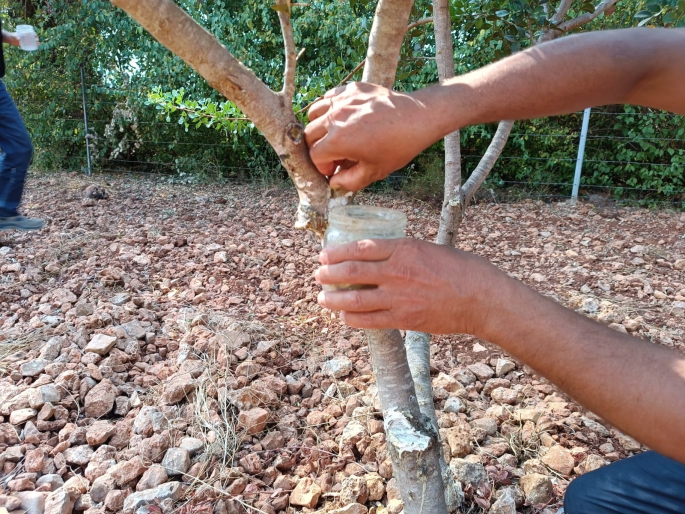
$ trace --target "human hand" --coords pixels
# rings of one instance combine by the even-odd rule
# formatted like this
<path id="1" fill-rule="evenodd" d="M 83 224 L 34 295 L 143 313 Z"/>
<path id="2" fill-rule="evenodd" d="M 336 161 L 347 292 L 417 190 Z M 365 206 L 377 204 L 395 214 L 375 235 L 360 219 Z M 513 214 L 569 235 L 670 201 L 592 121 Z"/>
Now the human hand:
<path id="1" fill-rule="evenodd" d="M 305 137 L 310 150 L 310 155 L 319 172 L 330 177 L 330 187 L 356 191 L 385 177 L 408 163 L 422 150 L 441 137 L 435 133 L 426 105 L 416 97 L 409 94 L 398 93 L 379 86 L 365 83 L 353 83 L 327 92 L 322 99 L 313 104 L 309 111 L 310 124 L 305 128 Z"/>
<path id="2" fill-rule="evenodd" d="M 10 32 L 2 30 L 2 41 L 5 43 L 10 44 L 17 47 L 20 47 L 20 38 L 18 34 L 14 32 Z"/>
<path id="3" fill-rule="evenodd" d="M 377 288 L 342 291 L 321 291 L 318 296 L 319 304 L 331 310 L 342 311 L 342 318 L 349 326 L 374 329 L 395 328 L 433 333 L 468 333 L 476 335 L 483 333 L 484 324 L 491 309 L 495 308 L 502 297 L 502 286 L 510 283 L 511 279 L 483 259 L 469 253 L 423 241 L 411 239 L 389 239 L 385 240 L 366 240 L 326 248 L 320 254 L 319 259 L 322 265 L 315 273 L 316 280 L 323 285 L 348 284 L 373 285 Z"/>

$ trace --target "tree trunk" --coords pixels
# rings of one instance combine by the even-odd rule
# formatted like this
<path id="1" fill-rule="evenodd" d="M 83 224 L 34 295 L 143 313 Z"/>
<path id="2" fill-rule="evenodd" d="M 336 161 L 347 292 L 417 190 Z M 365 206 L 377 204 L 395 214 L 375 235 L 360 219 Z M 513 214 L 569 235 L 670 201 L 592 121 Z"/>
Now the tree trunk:
<path id="1" fill-rule="evenodd" d="M 463 187 L 463 204 L 465 209 L 492 169 L 503 150 L 513 126 L 514 121 L 501 121 L 498 126 L 497 130 L 487 150 L 481 159 L 479 163 Z"/>
<path id="2" fill-rule="evenodd" d="M 292 52 L 286 40 L 287 66 L 283 92 L 277 93 L 272 91 L 248 68 L 241 63 L 207 31 L 198 24 L 171 0 L 111 0 L 114 5 L 120 7 L 139 23 L 162 44 L 182 59 L 208 81 L 211 86 L 237 105 L 264 135 L 276 152 L 298 191 L 300 203 L 298 209 L 296 227 L 309 229 L 321 238 L 325 229 L 329 195 L 328 183 L 311 162 L 303 133 L 304 128 L 294 115 L 289 95 L 288 78 L 292 76 L 293 66 Z"/>
<path id="3" fill-rule="evenodd" d="M 384 418 L 387 447 L 393 463 L 393 474 L 397 481 L 404 504 L 404 514 L 443 514 L 447 512 L 440 462 L 441 449 L 436 432 L 430 420 L 423 416 L 415 395 L 414 385 L 404 349 L 401 334 L 396 330 L 366 330 L 372 362 Z"/>
<path id="4" fill-rule="evenodd" d="M 442 514 L 447 513 L 440 462 L 440 447 L 436 425 L 429 418 L 425 418 L 421 413 L 402 337 L 398 330 L 365 330 L 382 406 L 388 448 L 393 464 L 393 469 L 404 504 L 404 512 L 408 514 L 429 513 Z M 414 0 L 379 0 L 370 36 L 369 45 L 362 81 L 378 84 L 391 89 L 394 85 L 398 59 Z"/>
<path id="5" fill-rule="evenodd" d="M 362 81 L 380 85 L 391 89 L 394 85 L 398 61 L 408 22 L 413 4 L 413 0 L 379 0 L 370 34 L 369 43 Z"/>
<path id="6" fill-rule="evenodd" d="M 438 235 L 436 240 L 438 244 L 452 245 L 457 226 L 462 216 L 461 202 L 454 202 L 454 198 L 461 199 L 461 175 L 460 132 L 456 131 L 445 136 L 445 177 L 444 198 L 441 214 Z M 416 391 L 417 398 L 422 412 L 432 423 L 437 433 L 438 427 L 430 376 L 430 334 L 408 331 L 405 337 L 407 356 Z M 433 19 L 436 42 L 436 58 L 439 80 L 444 81 L 455 76 L 454 50 L 452 41 L 450 9 L 448 0 L 433 0 Z M 445 491 L 445 500 L 449 512 L 456 512 L 464 498 L 459 483 L 455 481 L 452 472 L 440 453 L 440 463 Z"/>
<path id="7" fill-rule="evenodd" d="M 308 229 L 322 238 L 331 194 L 327 182 L 311 163 L 303 135 L 303 127 L 297 120 L 292 109 L 295 75 L 296 51 L 289 14 L 278 11 L 286 53 L 283 90 L 277 93 L 271 90 L 248 68 L 241 63 L 208 32 L 201 27 L 171 0 L 110 0 L 114 5 L 120 7 L 152 34 L 158 41 L 180 57 L 208 81 L 211 86 L 237 105 L 264 135 L 276 152 L 298 191 L 300 203 L 295 227 Z M 407 344 L 417 384 L 413 380 L 400 332 L 396 330 L 366 330 L 383 410 L 388 448 L 407 514 L 442 514 L 448 511 L 444 497 L 451 492 L 444 490 L 436 419 L 430 383 L 429 338 L 428 334 L 409 334 Z M 488 150 L 467 183 L 461 188 L 459 133 L 450 134 L 446 139 L 446 187 L 438 244 L 452 244 L 465 208 L 490 171 L 505 144 L 513 122 L 501 122 Z M 390 88 L 394 85 L 397 65 L 412 6 L 414 0 L 379 0 L 371 32 L 363 80 Z M 454 75 L 454 68 L 448 0 L 435 0 L 436 43 L 441 81 Z M 615 4 L 618 0 L 603 0 L 595 11 L 558 25 L 562 31 L 572 30 L 597 16 Z M 571 0 L 561 0 L 557 15 L 562 19 Z M 338 193 L 332 202 L 347 203 L 350 193 Z M 550 39 L 557 37 L 558 31 L 541 36 Z M 288 0 L 275 0 L 278 5 L 289 4 Z M 454 483 L 448 477 L 444 483 Z"/>

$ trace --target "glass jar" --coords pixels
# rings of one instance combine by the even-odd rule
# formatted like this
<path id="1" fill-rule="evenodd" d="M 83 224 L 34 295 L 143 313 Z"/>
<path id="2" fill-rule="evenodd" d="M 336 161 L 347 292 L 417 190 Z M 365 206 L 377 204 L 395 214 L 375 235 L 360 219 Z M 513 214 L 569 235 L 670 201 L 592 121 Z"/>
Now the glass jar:
<path id="1" fill-rule="evenodd" d="M 323 245 L 325 249 L 329 246 L 343 244 L 364 239 L 392 239 L 405 237 L 405 232 L 407 221 L 406 215 L 400 211 L 379 207 L 355 205 L 346 205 L 332 209 L 329 214 L 329 224 L 325 233 Z M 361 289 L 374 286 L 354 285 L 343 284 L 335 286 L 324 286 L 324 290 L 334 290 Z"/>
<path id="2" fill-rule="evenodd" d="M 16 34 L 19 36 L 20 46 L 23 50 L 28 51 L 34 51 L 38 49 L 38 39 L 34 29 L 31 25 L 17 25 L 15 29 Z"/>

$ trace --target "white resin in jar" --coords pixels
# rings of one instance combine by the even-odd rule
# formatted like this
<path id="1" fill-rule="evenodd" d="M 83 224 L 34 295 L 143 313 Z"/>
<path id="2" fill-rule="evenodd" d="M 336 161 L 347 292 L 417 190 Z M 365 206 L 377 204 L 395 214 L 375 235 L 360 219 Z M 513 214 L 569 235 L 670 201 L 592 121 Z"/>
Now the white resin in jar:
<path id="1" fill-rule="evenodd" d="M 329 214 L 329 224 L 324 237 L 323 247 L 338 245 L 365 239 L 392 239 L 405 237 L 405 231 L 407 222 L 406 215 L 400 211 L 379 207 L 355 205 L 348 205 L 333 208 Z M 359 289 L 373 286 L 353 285 L 340 285 L 336 286 L 324 286 L 325 290 Z"/>

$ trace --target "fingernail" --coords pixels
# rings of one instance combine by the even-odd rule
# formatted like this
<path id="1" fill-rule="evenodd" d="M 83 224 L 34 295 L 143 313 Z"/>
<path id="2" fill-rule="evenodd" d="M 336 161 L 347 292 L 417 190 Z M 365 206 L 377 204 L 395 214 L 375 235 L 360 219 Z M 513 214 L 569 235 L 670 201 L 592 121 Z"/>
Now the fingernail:
<path id="1" fill-rule="evenodd" d="M 324 265 L 328 264 L 327 252 L 324 250 L 320 252 L 318 257 L 321 264 Z"/>
<path id="2" fill-rule="evenodd" d="M 325 306 L 325 293 L 326 292 L 322 291 L 318 293 L 317 298 L 317 303 L 323 306 Z"/>

